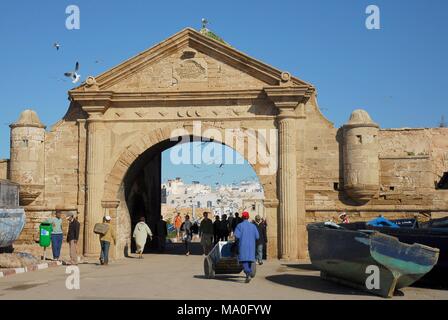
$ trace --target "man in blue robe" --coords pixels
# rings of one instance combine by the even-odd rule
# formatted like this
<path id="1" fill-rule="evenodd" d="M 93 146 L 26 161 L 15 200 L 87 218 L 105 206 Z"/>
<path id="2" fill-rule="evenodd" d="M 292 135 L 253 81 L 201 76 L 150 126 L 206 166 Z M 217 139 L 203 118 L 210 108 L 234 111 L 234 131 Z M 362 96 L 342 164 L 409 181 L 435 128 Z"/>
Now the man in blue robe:
<path id="1" fill-rule="evenodd" d="M 244 269 L 246 276 L 246 283 L 250 283 L 251 279 L 252 270 L 251 266 L 254 261 L 255 263 L 256 241 L 260 238 L 259 233 L 255 225 L 248 221 L 249 217 L 249 212 L 243 212 L 242 217 L 243 221 L 237 225 L 234 233 L 235 237 L 238 241 L 238 245 L 239 251 L 238 258 Z"/>

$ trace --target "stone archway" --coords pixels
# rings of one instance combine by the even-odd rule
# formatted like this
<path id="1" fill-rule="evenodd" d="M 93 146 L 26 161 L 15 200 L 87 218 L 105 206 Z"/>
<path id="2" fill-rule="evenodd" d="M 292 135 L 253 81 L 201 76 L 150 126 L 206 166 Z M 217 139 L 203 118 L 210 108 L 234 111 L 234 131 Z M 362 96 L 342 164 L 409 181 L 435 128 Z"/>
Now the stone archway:
<path id="1" fill-rule="evenodd" d="M 304 107 L 315 91 L 312 85 L 241 53 L 228 46 L 187 28 L 131 59 L 95 78 L 90 76 L 85 83 L 69 92 L 72 103 L 81 107 L 85 118 L 86 152 L 85 232 L 84 255 L 95 256 L 99 250 L 98 242 L 92 231 L 94 223 L 101 219 L 104 210 L 116 211 L 120 204 L 117 193 L 126 170 L 144 150 L 167 137 L 169 128 L 183 126 L 196 119 L 217 128 L 217 124 L 278 129 L 278 172 L 269 178 L 260 177 L 268 198 L 265 205 L 269 207 L 272 217 L 269 229 L 275 231 L 269 246 L 280 258 L 288 260 L 306 257 L 305 196 L 305 173 L 300 170 L 306 166 L 304 156 L 306 119 Z M 138 136 L 136 132 L 148 132 L 148 127 L 159 128 L 150 134 Z M 122 146 L 132 136 L 133 142 Z"/>
<path id="2" fill-rule="evenodd" d="M 130 246 L 130 231 L 131 223 L 130 218 L 131 214 L 127 205 L 124 187 L 124 181 L 130 169 L 145 153 L 155 147 L 159 153 L 173 146 L 177 142 L 171 142 L 172 130 L 166 129 L 156 129 L 147 134 L 143 134 L 131 144 L 123 150 L 115 162 L 114 166 L 106 177 L 102 202 L 102 206 L 114 219 L 119 241 L 118 241 L 115 252 L 115 256 L 119 256 L 126 255 Z M 277 227 L 277 213 L 278 201 L 276 197 L 276 185 L 277 175 L 263 175 L 260 163 L 247 158 L 248 144 L 248 139 L 241 138 L 243 141 L 236 142 L 234 146 L 230 146 L 221 139 L 214 138 L 213 141 L 230 147 L 245 157 L 256 173 L 263 188 L 265 195 L 264 205 L 266 214 L 270 226 L 268 236 L 270 238 L 268 252 L 269 257 L 277 257 L 277 240 L 278 234 Z M 188 132 L 189 137 L 193 137 L 193 133 L 189 127 L 183 127 Z M 207 126 L 205 131 L 210 130 L 223 131 L 211 126 Z M 198 139 L 205 138 L 209 139 L 211 137 L 206 135 L 205 137 L 194 136 Z M 168 147 L 163 147 L 157 148 L 161 145 L 168 145 Z M 251 133 L 247 133 L 244 137 L 249 137 Z M 270 153 L 269 146 L 266 147 Z"/>
<path id="3" fill-rule="evenodd" d="M 127 171 L 137 158 L 147 150 L 155 145 L 171 138 L 172 130 L 168 128 L 163 129 L 156 129 L 147 134 L 143 135 L 133 143 L 124 149 L 116 161 L 112 169 L 106 177 L 103 198 L 103 202 L 111 202 L 116 201 L 116 196 Z M 275 200 L 276 198 L 275 186 L 273 186 L 272 176 L 267 176 L 260 173 L 262 168 L 259 163 L 255 163 L 246 158 L 254 169 L 258 176 L 267 196 L 266 198 Z M 247 141 L 244 141 L 244 145 L 238 143 L 238 147 L 234 149 L 242 155 L 246 154 L 247 146 Z M 225 141 L 217 140 L 215 139 L 216 142 L 226 145 Z M 265 147 L 269 150 L 269 146 Z M 216 128 L 209 127 L 209 128 L 216 129 Z"/>

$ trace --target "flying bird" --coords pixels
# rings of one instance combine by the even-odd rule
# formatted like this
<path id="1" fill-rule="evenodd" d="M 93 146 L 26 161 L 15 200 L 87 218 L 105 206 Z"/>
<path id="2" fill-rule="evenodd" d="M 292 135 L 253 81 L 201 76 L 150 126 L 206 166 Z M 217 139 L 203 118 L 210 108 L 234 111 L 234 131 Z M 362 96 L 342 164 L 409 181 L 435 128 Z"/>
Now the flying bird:
<path id="1" fill-rule="evenodd" d="M 58 52 L 61 46 L 60 44 L 56 42 L 56 43 L 53 44 L 53 45 L 56 49 Z"/>
<path id="2" fill-rule="evenodd" d="M 68 72 L 64 74 L 65 76 L 70 78 L 72 79 L 72 83 L 76 83 L 80 80 L 81 76 L 81 75 L 78 74 L 79 68 L 79 62 L 76 62 L 75 70 L 72 72 Z"/>

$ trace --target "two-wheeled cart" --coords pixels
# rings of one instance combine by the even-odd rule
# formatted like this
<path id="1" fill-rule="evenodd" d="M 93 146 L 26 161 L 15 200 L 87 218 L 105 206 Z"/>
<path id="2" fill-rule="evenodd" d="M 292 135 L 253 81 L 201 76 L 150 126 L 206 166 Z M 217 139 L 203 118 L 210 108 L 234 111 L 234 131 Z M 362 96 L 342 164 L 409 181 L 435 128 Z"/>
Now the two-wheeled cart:
<path id="1" fill-rule="evenodd" d="M 243 266 L 239 263 L 238 258 L 233 249 L 234 242 L 230 241 L 222 241 L 217 243 L 210 253 L 205 257 L 204 262 L 204 271 L 205 277 L 209 279 L 214 279 L 215 275 L 222 274 L 240 274 L 243 270 Z M 257 263 L 253 262 L 251 267 L 252 271 L 251 278 L 255 277 L 256 273 L 256 264 Z"/>

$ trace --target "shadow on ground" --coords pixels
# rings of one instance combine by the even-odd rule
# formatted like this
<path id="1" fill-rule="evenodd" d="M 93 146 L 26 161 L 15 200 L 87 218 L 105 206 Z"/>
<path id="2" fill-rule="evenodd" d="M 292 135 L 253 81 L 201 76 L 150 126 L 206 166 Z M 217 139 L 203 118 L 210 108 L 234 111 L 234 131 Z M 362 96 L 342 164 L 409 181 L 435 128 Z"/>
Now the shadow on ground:
<path id="1" fill-rule="evenodd" d="M 144 253 L 147 254 L 157 254 L 178 255 L 185 255 L 186 253 L 186 248 L 184 243 L 175 243 L 167 242 L 164 251 L 160 251 L 156 248 L 145 248 Z M 200 256 L 203 255 L 203 250 L 201 244 L 198 242 L 194 242 L 190 244 L 190 255 Z M 135 254 L 134 252 L 131 254 Z"/>
<path id="2" fill-rule="evenodd" d="M 320 271 L 311 264 L 282 264 L 282 266 L 286 266 L 285 267 L 294 269 L 310 271 Z"/>
<path id="3" fill-rule="evenodd" d="M 211 281 L 216 280 L 220 281 L 231 282 L 244 283 L 245 277 L 241 275 L 215 275 L 215 278 L 211 279 L 209 279 L 203 275 L 194 275 L 194 278 L 199 279 Z"/>
<path id="4" fill-rule="evenodd" d="M 322 279 L 318 276 L 304 275 L 288 274 L 282 274 L 280 275 L 266 276 L 267 280 L 281 285 L 312 291 L 330 294 L 353 295 L 358 295 L 371 296 L 371 295 L 362 291 L 339 285 L 326 281 Z"/>

